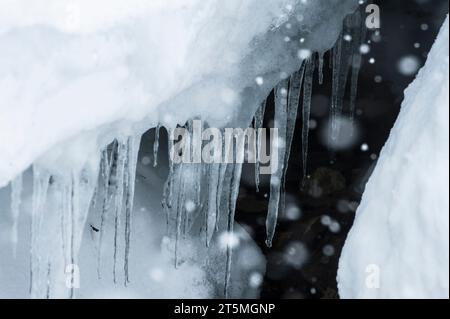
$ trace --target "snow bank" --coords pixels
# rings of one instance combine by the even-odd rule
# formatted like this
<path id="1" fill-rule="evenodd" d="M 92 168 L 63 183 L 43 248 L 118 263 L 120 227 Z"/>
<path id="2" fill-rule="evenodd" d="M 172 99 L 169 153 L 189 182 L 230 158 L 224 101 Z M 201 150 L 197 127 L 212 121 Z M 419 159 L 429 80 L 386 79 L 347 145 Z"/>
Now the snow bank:
<path id="1" fill-rule="evenodd" d="M 258 0 L 238 1 L 168 0 L 96 1 L 81 0 L 66 2 L 51 0 L 26 1 L 22 0 L 0 0 L 0 186 L 4 186 L 17 175 L 38 159 L 53 171 L 83 166 L 89 158 L 96 163 L 100 149 L 119 136 L 142 132 L 159 124 L 172 127 L 194 117 L 200 117 L 215 127 L 228 124 L 247 126 L 259 103 L 280 79 L 280 74 L 290 74 L 299 67 L 299 37 L 306 39 L 303 45 L 306 49 L 323 51 L 332 47 L 340 31 L 343 17 L 357 6 L 357 0 L 336 0 L 304 1 L 292 0 L 262 1 Z M 264 85 L 258 86 L 255 82 L 255 77 L 264 77 Z M 293 41 L 285 41 L 286 37 L 291 37 Z"/>
<path id="2" fill-rule="evenodd" d="M 405 98 L 400 115 L 382 152 L 376 168 L 366 187 L 361 205 L 357 213 L 355 222 L 346 242 L 340 261 L 338 274 L 339 292 L 342 298 L 449 298 L 449 292 L 449 70 L 449 24 L 448 17 L 431 51 L 426 64 L 416 79 L 405 92 Z"/>

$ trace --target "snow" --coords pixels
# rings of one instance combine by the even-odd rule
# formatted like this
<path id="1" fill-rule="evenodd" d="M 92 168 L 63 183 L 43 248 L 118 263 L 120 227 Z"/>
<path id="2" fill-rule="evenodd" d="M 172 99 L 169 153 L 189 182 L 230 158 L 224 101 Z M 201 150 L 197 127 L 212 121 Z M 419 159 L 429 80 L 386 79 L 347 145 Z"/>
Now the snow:
<path id="1" fill-rule="evenodd" d="M 354 223 L 346 242 L 340 259 L 338 275 L 339 295 L 344 298 L 449 298 L 449 114 L 449 23 L 448 17 L 430 53 L 426 64 L 406 91 L 400 114 L 368 183 Z"/>
<path id="2" fill-rule="evenodd" d="M 300 29 L 307 37 L 307 49 L 323 51 L 332 47 L 339 32 L 344 15 L 356 8 L 356 0 L 307 2 L 294 0 L 260 1 L 214 1 L 190 0 L 152 1 L 134 0 L 126 4 L 119 0 L 73 1 L 62 3 L 56 0 L 22 1 L 0 0 L 0 154 L 0 186 L 4 186 L 27 167 L 38 160 L 53 171 L 82 166 L 99 154 L 99 150 L 111 142 L 116 137 L 140 133 L 159 124 L 169 127 L 198 116 L 216 127 L 222 127 L 228 123 L 246 127 L 259 104 L 278 81 L 281 72 L 290 74 L 298 68 L 301 62 L 297 57 L 298 44 L 283 42 L 285 32 L 293 38 Z M 261 87 L 254 82 L 259 75 L 266 79 Z M 292 26 L 291 31 L 282 26 L 288 21 Z M 306 12 L 299 23 L 295 17 Z"/>

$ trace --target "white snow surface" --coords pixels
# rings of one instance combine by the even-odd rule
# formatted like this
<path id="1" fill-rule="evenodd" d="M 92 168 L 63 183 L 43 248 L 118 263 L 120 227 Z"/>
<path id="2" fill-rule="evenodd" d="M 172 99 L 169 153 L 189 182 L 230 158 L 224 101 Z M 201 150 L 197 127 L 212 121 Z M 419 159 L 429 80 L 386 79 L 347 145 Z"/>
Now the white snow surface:
<path id="1" fill-rule="evenodd" d="M 339 294 L 343 298 L 449 298 L 449 23 L 448 17 L 430 53 L 426 64 L 406 91 L 400 114 L 387 142 L 383 149 L 375 170 L 368 183 L 352 229 L 348 237 L 341 256 L 338 273 Z"/>
<path id="2" fill-rule="evenodd" d="M 55 173 L 84 166 L 87 161 L 98 162 L 99 149 L 121 135 L 138 134 L 159 124 L 172 127 L 194 117 L 200 117 L 212 126 L 222 127 L 231 122 L 236 127 L 248 125 L 257 107 L 279 80 L 282 72 L 290 74 L 299 67 L 299 41 L 284 42 L 286 36 L 296 37 L 300 32 L 305 39 L 305 49 L 323 51 L 332 47 L 341 29 L 343 17 L 357 8 L 357 0 L 320 0 L 316 1 L 284 0 L 261 1 L 257 0 L 130 0 L 77 0 L 69 1 L 47 0 L 0 0 L 0 188 L 5 185 L 34 162 L 38 161 Z M 257 86 L 255 77 L 264 77 L 264 85 Z M 292 28 L 283 27 L 288 23 Z"/>

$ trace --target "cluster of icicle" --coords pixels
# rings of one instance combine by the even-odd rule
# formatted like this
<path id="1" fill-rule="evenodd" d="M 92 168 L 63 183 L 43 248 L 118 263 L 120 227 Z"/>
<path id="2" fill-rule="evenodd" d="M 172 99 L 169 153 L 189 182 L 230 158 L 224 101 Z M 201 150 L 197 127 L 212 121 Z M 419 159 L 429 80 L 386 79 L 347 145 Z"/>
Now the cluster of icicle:
<path id="1" fill-rule="evenodd" d="M 124 286 L 129 282 L 128 263 L 136 169 L 140 140 L 140 136 L 132 136 L 116 140 L 102 151 L 97 170 L 89 168 L 71 172 L 65 176 L 53 175 L 35 164 L 33 169 L 34 174 L 31 234 L 30 292 L 33 298 L 46 298 L 60 296 L 74 297 L 74 290 L 58 291 L 56 282 L 63 280 L 59 274 L 54 274 L 52 269 L 63 269 L 68 265 L 76 265 L 78 253 L 89 210 L 93 208 L 101 213 L 100 220 L 98 258 L 99 266 L 102 259 L 104 225 L 107 220 L 114 220 L 114 256 L 113 279 L 117 283 L 119 256 L 123 257 L 120 262 Z M 242 164 L 231 163 L 195 164 L 175 164 L 170 161 L 170 171 L 164 190 L 163 206 L 167 217 L 167 233 L 175 242 L 174 264 L 177 268 L 179 241 L 195 231 L 208 247 L 217 231 L 233 232 L 233 227 L 242 168 Z M 319 84 L 323 82 L 324 53 L 311 55 L 290 78 L 282 81 L 275 87 L 275 122 L 279 136 L 286 142 L 278 146 L 278 162 L 281 166 L 271 177 L 269 206 L 266 223 L 267 233 L 266 245 L 270 247 L 275 233 L 279 212 L 284 211 L 284 185 L 299 106 L 301 102 L 303 179 L 307 178 L 308 137 L 314 72 L 317 68 Z M 350 73 L 349 117 L 353 118 L 358 76 L 361 63 L 360 46 L 364 40 L 361 12 L 356 12 L 345 20 L 343 30 L 334 48 L 329 52 L 332 71 L 332 97 L 331 110 L 332 124 L 330 137 L 336 139 L 339 133 L 339 123 L 336 119 L 344 113 L 344 95 Z M 13 243 L 17 243 L 17 226 L 22 188 L 22 176 L 12 182 Z M 226 254 L 226 271 L 224 275 L 224 297 L 228 296 L 232 259 L 232 248 L 229 244 Z M 255 114 L 253 124 L 256 129 L 263 127 L 265 101 Z M 159 145 L 159 125 L 156 129 L 154 148 L 155 166 Z M 255 164 L 256 187 L 259 192 L 259 165 Z M 119 240 L 124 240 L 124 244 L 119 245 Z M 173 141 L 169 140 L 169 151 Z M 97 275 L 101 276 L 100 267 Z M 348 41 L 348 34 L 352 40 Z"/>
<path id="2" fill-rule="evenodd" d="M 89 211 L 92 207 L 101 212 L 101 219 L 99 249 L 99 263 L 101 258 L 102 244 L 102 229 L 107 218 L 111 218 L 115 221 L 114 248 L 114 261 L 113 276 L 116 283 L 116 272 L 117 258 L 119 254 L 117 241 L 120 237 L 125 239 L 123 268 L 125 285 L 129 282 L 128 269 L 128 258 L 130 249 L 131 221 L 133 206 L 136 167 L 140 140 L 139 136 L 116 140 L 108 147 L 102 153 L 98 168 L 86 167 L 78 171 L 74 170 L 66 175 L 53 175 L 47 170 L 36 165 L 33 166 L 33 194 L 32 201 L 30 277 L 30 293 L 32 298 L 50 298 L 54 295 L 58 297 L 65 296 L 73 299 L 76 285 L 72 282 L 76 280 L 76 268 L 78 264 L 78 254 Z M 11 183 L 12 189 L 11 209 L 14 218 L 12 243 L 17 244 L 17 221 L 19 214 L 22 185 L 22 175 Z M 96 200 L 101 197 L 101 201 Z"/>

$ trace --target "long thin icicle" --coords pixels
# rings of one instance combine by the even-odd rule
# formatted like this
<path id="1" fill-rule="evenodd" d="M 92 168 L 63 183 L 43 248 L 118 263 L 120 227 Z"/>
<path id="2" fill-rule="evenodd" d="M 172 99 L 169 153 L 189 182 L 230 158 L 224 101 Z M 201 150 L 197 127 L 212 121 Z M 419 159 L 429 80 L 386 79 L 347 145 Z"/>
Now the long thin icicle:
<path id="1" fill-rule="evenodd" d="M 69 250 L 70 260 L 70 264 L 73 266 L 72 271 L 72 280 L 75 280 L 75 268 L 78 264 L 78 255 L 81 245 L 83 235 L 92 199 L 98 180 L 98 167 L 99 163 L 98 162 L 96 168 L 93 170 L 89 168 L 84 168 L 79 171 L 72 171 L 65 177 L 66 184 L 69 184 L 69 194 L 70 198 L 69 207 L 69 214 L 68 218 L 69 222 L 69 242 L 70 246 Z M 75 297 L 75 293 L 74 286 L 71 286 L 70 295 L 71 298 Z"/>
<path id="2" fill-rule="evenodd" d="M 339 132 L 338 118 L 340 115 L 341 110 L 341 106 L 339 102 L 340 86 L 341 69 L 342 67 L 341 61 L 343 40 L 342 35 L 340 35 L 335 46 L 332 51 L 333 70 L 332 71 L 332 90 L 331 113 L 331 130 L 330 135 L 333 140 L 336 140 Z"/>
<path id="3" fill-rule="evenodd" d="M 333 74 L 331 114 L 332 121 L 331 125 L 330 138 L 334 141 L 339 137 L 341 120 L 338 118 L 342 116 L 343 111 L 344 97 L 350 71 L 352 70 L 350 94 L 350 105 L 349 110 L 352 121 L 355 108 L 355 103 L 356 99 L 358 75 L 361 64 L 360 47 L 363 41 L 365 33 L 360 10 L 345 19 L 343 29 L 333 50 L 332 58 L 333 64 Z"/>
<path id="4" fill-rule="evenodd" d="M 103 239 L 105 231 L 104 225 L 106 220 L 106 215 L 108 212 L 110 200 L 110 186 L 111 180 L 110 180 L 113 163 L 117 149 L 117 141 L 112 142 L 112 148 L 110 152 L 111 155 L 108 154 L 108 150 L 107 148 L 102 151 L 101 161 L 100 166 L 101 175 L 101 179 L 103 183 L 102 192 L 103 190 L 102 196 L 101 219 L 100 223 L 98 249 L 97 254 L 97 275 L 100 280 L 101 278 L 101 263 L 103 247 Z"/>
<path id="5" fill-rule="evenodd" d="M 282 214 L 285 210 L 285 191 L 286 177 L 292 144 L 294 136 L 297 119 L 300 96 L 304 75 L 305 69 L 305 63 L 302 63 L 300 70 L 294 73 L 290 78 L 287 111 L 286 136 L 286 144 L 283 170 L 282 174 L 280 195 L 279 210 Z"/>
<path id="6" fill-rule="evenodd" d="M 214 233 L 216 229 L 217 216 L 219 211 L 218 202 L 218 186 L 220 176 L 220 172 L 221 164 L 217 163 L 213 163 L 208 165 L 208 169 L 209 171 L 207 176 L 208 188 L 208 195 L 206 215 L 206 245 L 209 246 Z"/>
<path id="7" fill-rule="evenodd" d="M 254 121 L 254 127 L 256 135 L 256 152 L 255 175 L 255 179 L 256 191 L 259 192 L 260 176 L 260 159 L 261 143 L 264 141 L 261 141 L 261 136 L 259 135 L 259 131 L 263 126 L 265 111 L 267 101 L 265 100 L 258 109 L 255 114 Z"/>
<path id="8" fill-rule="evenodd" d="M 172 155 L 171 153 L 174 147 L 174 143 L 172 135 L 173 135 L 173 129 L 168 129 L 168 154 L 169 168 L 169 172 L 167 180 L 164 186 L 163 203 L 162 203 L 166 210 L 166 212 L 168 212 L 172 206 L 173 202 L 172 197 L 173 193 L 174 181 L 175 174 L 174 173 L 174 163 L 172 159 Z M 169 218 L 167 215 L 167 223 L 169 222 Z"/>
<path id="9" fill-rule="evenodd" d="M 287 124 L 288 116 L 287 110 L 288 106 L 287 99 L 288 80 L 283 80 L 277 87 L 275 91 L 275 124 L 278 129 L 278 140 L 272 139 L 272 148 L 278 148 L 278 157 L 277 162 L 278 166 L 276 172 L 271 175 L 270 186 L 270 196 L 268 212 L 266 222 L 266 233 L 267 231 L 266 246 L 271 247 L 277 224 L 279 209 L 283 171 L 284 171 L 286 151 Z M 271 163 L 272 166 L 275 163 Z"/>
<path id="10" fill-rule="evenodd" d="M 49 186 L 50 175 L 46 171 L 42 170 L 35 166 L 33 168 L 33 191 L 32 208 L 31 231 L 31 245 L 30 250 L 31 254 L 30 259 L 30 293 L 32 297 L 38 298 L 40 295 L 42 279 L 40 275 L 41 259 L 41 255 L 39 251 L 40 246 L 39 245 L 41 222 L 43 218 L 45 204 L 47 196 L 47 193 Z"/>
<path id="11" fill-rule="evenodd" d="M 232 167 L 231 172 L 231 182 L 230 184 L 231 188 L 230 192 L 228 208 L 227 227 L 227 232 L 230 239 L 227 243 L 227 247 L 226 251 L 227 255 L 226 268 L 225 278 L 224 293 L 226 299 L 229 295 L 229 286 L 231 275 L 233 245 L 231 241 L 232 236 L 234 236 L 234 221 L 235 217 L 236 205 L 239 193 L 239 188 L 242 170 L 242 163 L 237 163 L 235 164 L 231 164 Z M 245 150 L 237 150 L 237 152 L 243 151 Z"/>
<path id="12" fill-rule="evenodd" d="M 324 58 L 324 54 L 325 53 L 322 52 L 318 53 L 318 70 L 319 84 L 322 85 L 323 83 L 323 74 Z"/>
<path id="13" fill-rule="evenodd" d="M 183 163 L 181 163 L 179 167 L 177 172 L 179 179 L 177 184 L 174 189 L 174 193 L 177 197 L 176 208 L 175 242 L 174 261 L 175 268 L 179 267 L 178 266 L 178 262 L 179 254 L 178 254 L 182 228 L 181 227 L 185 210 L 185 182 L 183 174 Z"/>
<path id="14" fill-rule="evenodd" d="M 11 213 L 13 222 L 12 226 L 11 235 L 11 240 L 13 247 L 13 252 L 14 258 L 16 255 L 18 239 L 18 221 L 20 213 L 21 200 L 23 185 L 23 178 L 21 173 L 19 176 L 14 179 L 11 183 Z"/>
<path id="15" fill-rule="evenodd" d="M 221 163 L 220 165 L 219 172 L 219 176 L 217 188 L 217 206 L 216 231 L 217 231 L 219 227 L 220 217 L 220 211 L 222 203 L 225 203 L 226 208 L 228 205 L 228 201 L 227 201 L 223 199 L 227 197 L 222 193 L 224 193 L 224 189 L 226 178 L 226 173 L 228 165 L 225 163 Z M 226 153 L 230 151 L 226 148 L 225 141 L 225 137 L 223 133 L 222 140 L 222 154 L 228 154 Z"/>
<path id="16" fill-rule="evenodd" d="M 332 113 L 331 134 L 331 138 L 334 142 L 339 137 L 341 122 L 340 118 L 343 114 L 345 89 L 347 85 L 348 77 L 351 68 L 352 56 L 352 43 L 344 39 L 344 34 L 351 32 L 347 19 L 344 25 L 344 29 L 338 39 L 336 46 L 333 51 L 333 85 L 331 113 Z"/>
<path id="17" fill-rule="evenodd" d="M 308 144 L 309 136 L 309 127 L 311 107 L 311 102 L 313 82 L 314 68 L 315 70 L 314 61 L 313 57 L 306 62 L 305 80 L 304 84 L 303 95 L 303 105 L 302 128 L 302 157 L 303 179 L 303 183 L 306 181 L 307 175 Z"/>
<path id="18" fill-rule="evenodd" d="M 352 35 L 353 47 L 353 52 L 351 66 L 352 68 L 350 94 L 350 105 L 349 110 L 350 114 L 350 118 L 353 124 L 356 106 L 356 101 L 358 82 L 359 72 L 361 67 L 362 59 L 361 55 L 360 48 L 365 39 L 366 32 L 366 28 L 362 22 L 361 12 L 357 11 L 352 17 L 353 29 Z"/>
<path id="19" fill-rule="evenodd" d="M 160 129 L 161 127 L 159 123 L 155 129 L 155 135 L 153 147 L 153 166 L 156 167 L 158 162 L 158 157 L 159 143 Z"/>
<path id="20" fill-rule="evenodd" d="M 118 143 L 118 151 L 117 166 L 114 177 L 114 223 L 115 227 L 114 232 L 114 252 L 113 275 L 113 279 L 116 284 L 117 280 L 117 276 L 116 272 L 118 253 L 118 243 L 119 231 L 121 224 L 121 215 L 123 204 L 125 176 L 124 172 L 125 168 L 126 159 L 128 152 L 128 145 L 126 141 L 119 140 Z"/>
<path id="21" fill-rule="evenodd" d="M 132 217 L 135 189 L 136 171 L 138 156 L 140 141 L 140 137 L 129 137 L 127 143 L 127 157 L 125 174 L 126 176 L 125 181 L 126 185 L 125 200 L 125 241 L 124 264 L 124 281 L 125 287 L 129 282 L 129 258 L 130 250 L 131 228 Z"/>
<path id="22" fill-rule="evenodd" d="M 290 81 L 288 100 L 287 111 L 286 138 L 286 144 L 283 170 L 282 179 L 282 186 L 280 202 L 279 208 L 282 213 L 284 211 L 285 203 L 285 187 L 286 177 L 292 144 L 294 136 L 296 123 L 297 119 L 300 96 L 303 81 L 304 77 L 305 67 L 305 63 L 302 63 L 300 70 L 296 72 L 291 76 Z"/>

